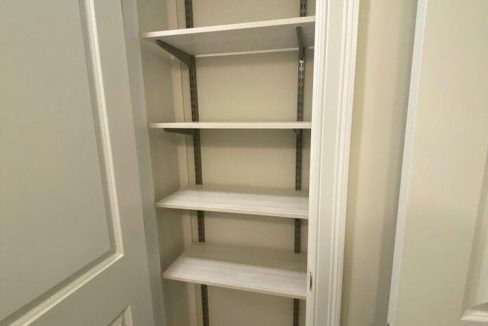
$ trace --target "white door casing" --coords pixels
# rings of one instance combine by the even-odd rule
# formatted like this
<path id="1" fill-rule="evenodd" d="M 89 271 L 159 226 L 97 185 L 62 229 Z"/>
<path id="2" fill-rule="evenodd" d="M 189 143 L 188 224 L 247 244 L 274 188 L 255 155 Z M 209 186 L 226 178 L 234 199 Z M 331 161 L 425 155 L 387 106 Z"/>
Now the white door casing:
<path id="1" fill-rule="evenodd" d="M 429 325 L 455 326 L 460 325 L 471 325 L 475 322 L 488 323 L 488 268 L 487 264 L 488 250 L 487 242 L 488 222 L 487 212 L 488 168 L 488 41 L 486 37 L 488 2 L 484 0 L 476 0 L 467 2 L 456 0 L 419 0 L 418 9 L 401 184 L 391 292 L 388 318 L 390 326 Z"/>
<path id="2" fill-rule="evenodd" d="M 142 215 L 141 200 L 124 34 L 122 6 L 121 1 L 67 0 L 49 1 L 8 0 L 0 2 L 0 299 L 0 325 L 140 325 L 154 325 Z"/>
<path id="3" fill-rule="evenodd" d="M 309 281 L 307 292 L 306 317 L 306 325 L 340 326 L 340 320 L 344 247 L 351 130 L 354 89 L 359 4 L 361 0 L 316 0 L 316 19 L 314 53 L 314 77 L 313 82 L 311 150 L 309 205 L 308 265 Z"/>

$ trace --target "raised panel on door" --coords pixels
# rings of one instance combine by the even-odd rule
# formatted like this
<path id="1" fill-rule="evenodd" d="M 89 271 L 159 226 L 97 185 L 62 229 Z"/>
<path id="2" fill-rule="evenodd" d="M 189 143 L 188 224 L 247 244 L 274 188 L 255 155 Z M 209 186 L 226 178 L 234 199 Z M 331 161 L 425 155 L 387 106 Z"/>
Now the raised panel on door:
<path id="1" fill-rule="evenodd" d="M 486 260 L 488 256 L 486 198 L 488 183 L 488 30 L 488 2 L 484 0 L 463 1 L 457 0 L 421 0 L 419 4 L 406 138 L 393 277 L 389 311 L 390 326 L 427 326 L 436 325 L 449 326 L 474 325 L 475 321 L 488 325 L 488 281 Z"/>
<path id="2" fill-rule="evenodd" d="M 8 0 L 0 3 L 0 204 L 0 325 L 135 325 L 151 325 L 153 316 L 150 294 L 145 248 L 128 75 L 121 1 L 66 0 L 48 1 Z"/>

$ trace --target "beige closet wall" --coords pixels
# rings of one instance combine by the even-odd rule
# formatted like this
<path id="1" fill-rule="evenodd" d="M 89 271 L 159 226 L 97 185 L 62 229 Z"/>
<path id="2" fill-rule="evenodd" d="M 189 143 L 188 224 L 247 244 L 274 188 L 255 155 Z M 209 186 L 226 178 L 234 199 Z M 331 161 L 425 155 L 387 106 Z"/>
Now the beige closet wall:
<path id="1" fill-rule="evenodd" d="M 352 139 L 346 239 L 345 268 L 343 294 L 343 309 L 341 326 L 386 326 L 386 320 L 392 261 L 403 143 L 408 94 L 416 8 L 417 0 L 360 0 L 359 31 Z"/>

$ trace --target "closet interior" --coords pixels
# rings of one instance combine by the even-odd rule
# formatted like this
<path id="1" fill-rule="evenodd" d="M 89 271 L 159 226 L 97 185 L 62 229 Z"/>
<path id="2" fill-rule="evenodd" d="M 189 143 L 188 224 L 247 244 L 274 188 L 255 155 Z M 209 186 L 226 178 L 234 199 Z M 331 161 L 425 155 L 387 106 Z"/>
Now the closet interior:
<path id="1" fill-rule="evenodd" d="M 234 325 L 305 325 L 306 292 L 309 281 L 307 274 L 308 199 L 315 21 L 315 0 L 149 0 L 138 3 L 144 78 L 154 189 L 157 211 L 165 313 L 168 325 Z"/>

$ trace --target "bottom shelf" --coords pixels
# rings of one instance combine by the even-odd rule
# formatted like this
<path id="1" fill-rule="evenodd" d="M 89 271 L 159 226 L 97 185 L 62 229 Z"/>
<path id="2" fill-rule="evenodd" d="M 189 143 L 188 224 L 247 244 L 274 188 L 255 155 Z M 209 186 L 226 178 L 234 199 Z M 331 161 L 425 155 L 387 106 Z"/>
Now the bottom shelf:
<path id="1" fill-rule="evenodd" d="M 280 250 L 270 250 L 216 245 L 197 243 L 190 246 L 163 274 L 164 279 L 236 289 L 285 297 L 305 299 L 306 295 L 306 255 Z"/>

